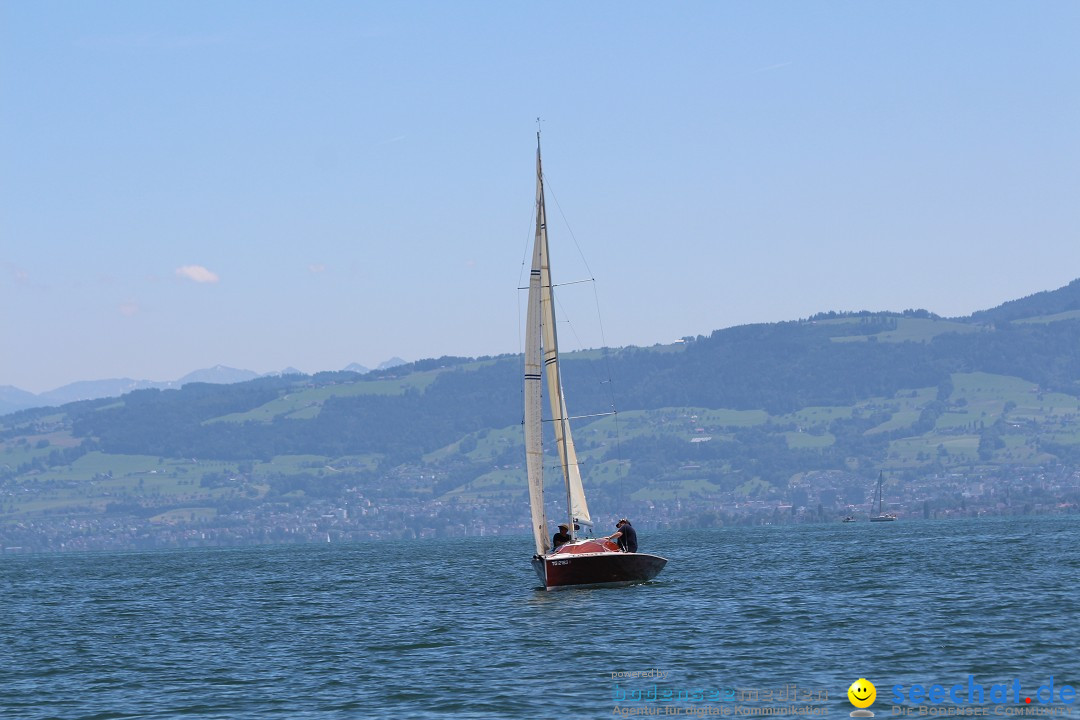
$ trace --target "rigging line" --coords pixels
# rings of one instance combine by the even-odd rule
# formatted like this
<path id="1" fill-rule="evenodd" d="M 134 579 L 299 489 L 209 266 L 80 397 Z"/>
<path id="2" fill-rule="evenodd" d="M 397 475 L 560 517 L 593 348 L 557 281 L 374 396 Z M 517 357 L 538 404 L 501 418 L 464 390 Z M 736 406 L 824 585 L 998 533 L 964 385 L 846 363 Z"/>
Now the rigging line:
<path id="1" fill-rule="evenodd" d="M 536 202 L 534 198 L 531 204 L 531 210 L 526 232 L 521 265 L 522 269 L 519 275 L 519 286 L 522 277 L 525 275 L 525 267 L 529 259 L 531 244 L 535 234 L 536 210 Z"/>
<path id="2" fill-rule="evenodd" d="M 550 464 L 552 465 L 547 466 L 549 470 L 559 470 L 561 471 L 564 466 L 562 463 Z M 579 460 L 577 463 L 567 463 L 565 467 L 584 467 L 584 462 Z"/>
<path id="3" fill-rule="evenodd" d="M 565 418 L 556 418 L 544 419 L 543 422 L 568 421 L 597 417 L 603 417 L 618 414 L 613 411 L 612 412 L 594 413 L 574 416 L 570 416 Z"/>
<path id="4" fill-rule="evenodd" d="M 606 340 L 598 292 L 598 285 L 595 281 L 593 285 L 594 297 L 602 344 L 601 350 L 608 384 L 610 405 L 614 419 L 616 468 L 621 467 L 622 462 L 620 425 L 615 400 L 615 388 L 612 374 L 611 353 Z M 625 514 L 630 509 L 626 507 L 625 490 L 625 482 L 619 481 L 618 486 L 622 493 L 622 510 Z"/>
<path id="5" fill-rule="evenodd" d="M 546 286 L 552 289 L 572 285 L 588 283 L 596 283 L 595 278 L 591 278 L 587 279 L 560 283 L 556 283 Z M 525 290 L 529 289 L 528 286 L 519 286 L 517 290 Z"/>
<path id="6" fill-rule="evenodd" d="M 616 410 L 613 379 L 611 369 L 611 362 L 609 348 L 607 344 L 603 324 L 602 313 L 601 313 L 597 287 L 597 283 L 593 282 L 594 298 L 596 306 L 597 319 L 601 336 L 601 352 L 604 363 L 604 367 L 607 377 L 606 381 L 609 386 L 610 398 L 610 407 L 614 413 Z"/>
<path id="7" fill-rule="evenodd" d="M 618 473 L 623 464 L 623 460 L 621 454 L 621 447 L 620 430 L 618 414 L 616 411 L 614 419 L 615 435 L 616 480 L 620 491 L 621 499 L 621 507 L 624 512 L 628 511 L 626 504 L 626 490 L 625 483 Z"/>
<path id="8" fill-rule="evenodd" d="M 600 307 L 596 280 L 586 259 L 579 243 L 561 207 L 553 187 L 545 173 L 543 177 L 546 188 L 550 189 L 551 195 L 572 239 L 593 284 L 594 298 L 601 335 L 601 339 L 608 378 L 607 382 L 611 385 L 611 377 L 609 357 L 607 351 L 607 344 Z M 614 394 L 612 391 L 611 400 L 611 408 L 615 409 Z M 564 283 L 568 285 L 577 283 Z"/>
<path id="9" fill-rule="evenodd" d="M 593 282 L 594 298 L 597 309 L 597 316 L 600 328 L 603 353 L 605 361 L 605 367 L 608 376 L 607 383 L 612 386 L 611 369 L 609 355 L 607 351 L 607 345 L 600 308 L 596 281 L 579 243 L 563 211 L 552 186 L 545 173 L 543 177 L 545 187 L 551 189 L 551 195 L 572 239 L 584 265 Z M 611 408 L 615 411 L 614 393 L 612 388 L 610 400 Z"/>
<path id="10" fill-rule="evenodd" d="M 530 229 L 526 234 L 526 238 L 524 243 L 523 252 L 521 263 L 521 269 L 519 273 L 519 290 L 524 289 L 528 289 L 528 286 L 521 287 L 521 280 L 527 273 L 527 264 L 531 269 L 531 261 L 530 256 L 531 244 L 534 238 L 534 231 Z M 535 216 L 530 219 L 529 227 L 532 228 L 535 223 Z M 536 205 L 534 201 L 533 206 L 534 210 Z"/>
<path id="11" fill-rule="evenodd" d="M 526 366 L 526 360 L 523 346 L 522 315 L 522 310 L 521 293 L 517 292 L 517 317 L 518 349 L 517 356 L 521 358 L 518 370 L 518 377 L 522 377 Z M 524 409 L 525 401 L 525 392 L 524 383 L 519 382 L 519 387 L 522 411 L 521 422 L 523 427 L 525 423 L 525 413 Z"/>
<path id="12" fill-rule="evenodd" d="M 553 188 L 547 178 L 546 173 L 542 175 L 546 188 L 550 189 L 552 198 L 555 202 L 557 208 L 578 251 L 582 261 L 590 277 L 594 276 L 586 259 L 579 243 L 558 201 Z"/>
<path id="13" fill-rule="evenodd" d="M 526 263 L 529 259 L 530 239 L 528 233 L 526 233 L 526 239 L 524 245 L 523 254 L 521 262 L 521 269 L 519 273 L 519 285 L 518 290 L 529 289 L 526 287 L 520 287 L 521 279 L 526 274 Z M 522 322 L 521 317 L 521 295 L 519 291 L 517 295 L 518 325 L 518 350 L 519 354 L 523 354 Z M 534 219 L 530 218 L 530 226 L 534 223 Z M 536 204 L 534 200 L 532 204 L 534 210 Z"/>
<path id="14" fill-rule="evenodd" d="M 573 322 L 569 319 L 569 314 L 565 312 L 565 309 L 561 302 L 560 296 L 552 295 L 561 311 L 559 315 L 562 319 L 561 321 L 569 326 L 571 332 L 575 340 L 577 347 L 580 352 L 586 352 L 587 350 L 577 332 L 576 327 Z M 592 362 L 585 363 L 589 369 L 593 382 L 599 385 L 603 385 L 605 381 L 601 379 L 600 375 L 597 371 Z M 610 374 L 607 382 L 610 382 Z M 612 408 L 614 411 L 614 406 L 612 402 Z"/>

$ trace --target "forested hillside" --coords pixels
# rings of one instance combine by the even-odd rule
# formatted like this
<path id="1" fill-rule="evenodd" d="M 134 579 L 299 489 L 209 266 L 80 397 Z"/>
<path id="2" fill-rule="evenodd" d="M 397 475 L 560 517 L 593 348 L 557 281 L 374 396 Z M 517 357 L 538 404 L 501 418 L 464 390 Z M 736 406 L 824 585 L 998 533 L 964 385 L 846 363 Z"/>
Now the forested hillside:
<path id="1" fill-rule="evenodd" d="M 898 497 L 937 477 L 1003 477 L 1054 467 L 1060 473 L 1080 465 L 1080 285 L 1079 280 L 1055 292 L 1042 293 L 961 319 L 943 319 L 923 310 L 898 313 L 825 313 L 800 321 L 735 327 L 667 346 L 589 351 L 565 356 L 564 379 L 572 413 L 585 416 L 576 429 L 590 495 L 603 503 L 655 508 L 668 501 L 715 508 L 718 498 L 773 499 L 793 504 L 823 497 L 837 507 L 863 501 L 860 489 L 881 470 L 889 470 Z M 388 497 L 414 508 L 503 508 L 512 519 L 523 492 L 520 439 L 522 366 L 519 355 L 491 358 L 440 358 L 361 375 L 345 372 L 263 378 L 233 385 L 189 384 L 178 390 L 140 390 L 115 398 L 14 413 L 3 418 L 0 481 L 0 518 L 7 522 L 124 510 L 152 518 L 184 517 L 203 524 L 228 513 L 279 502 L 296 509 L 315 498 L 337 505 Z"/>
<path id="2" fill-rule="evenodd" d="M 1000 324 L 969 333 L 943 333 L 923 342 L 878 342 L 875 336 L 894 328 L 906 318 L 877 316 L 846 321 L 809 321 L 738 327 L 688 342 L 673 353 L 633 347 L 610 352 L 606 359 L 568 359 L 564 366 L 566 389 L 575 413 L 586 415 L 611 409 L 643 410 L 677 406 L 765 410 L 774 416 L 814 406 L 849 406 L 870 398 L 889 397 L 904 389 L 946 386 L 953 373 L 983 372 L 1021 378 L 1045 390 L 1080 396 L 1080 320 L 1040 324 Z M 226 459 L 267 459 L 279 454 L 345 455 L 378 452 L 396 461 L 413 460 L 475 431 L 514 424 L 521 414 L 520 358 L 508 356 L 485 362 L 446 364 L 427 387 L 394 394 L 329 394 L 312 418 L 281 414 L 267 421 L 213 422 L 215 418 L 250 411 L 290 393 L 347 383 L 363 385 L 373 381 L 343 372 L 308 378 L 268 378 L 227 386 L 193 383 L 175 391 L 141 390 L 124 395 L 120 402 L 82 404 L 66 408 L 74 437 L 94 442 L 107 453 Z"/>

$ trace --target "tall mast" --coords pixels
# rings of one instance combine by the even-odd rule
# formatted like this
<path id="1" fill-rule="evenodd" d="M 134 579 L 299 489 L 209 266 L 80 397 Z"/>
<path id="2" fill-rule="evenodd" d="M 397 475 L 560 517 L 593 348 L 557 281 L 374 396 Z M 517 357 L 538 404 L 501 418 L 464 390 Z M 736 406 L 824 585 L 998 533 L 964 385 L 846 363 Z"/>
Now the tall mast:
<path id="1" fill-rule="evenodd" d="M 538 208 L 537 241 L 541 247 L 541 292 L 540 297 L 543 363 L 557 449 L 566 492 L 567 521 L 571 538 L 576 537 L 576 527 L 579 522 L 592 525 L 581 482 L 580 470 L 571 431 L 569 417 L 561 378 L 554 297 L 554 284 L 552 279 L 546 218 L 546 204 L 543 183 L 542 164 L 540 160 L 540 138 L 538 133 Z"/>
<path id="2" fill-rule="evenodd" d="M 571 537 L 575 537 L 575 527 L 578 522 L 588 525 L 592 523 L 583 491 L 576 451 L 573 441 L 561 378 L 547 231 L 540 138 L 537 132 L 536 228 L 530 277 L 525 366 L 526 453 L 534 531 L 538 554 L 545 554 L 548 544 L 545 528 L 546 520 L 543 507 L 543 480 L 541 387 L 546 385 L 554 432 L 566 493 L 567 520 Z"/>
<path id="3" fill-rule="evenodd" d="M 554 288 L 550 271 L 550 260 L 546 218 L 546 209 L 541 156 L 540 133 L 538 129 L 537 136 L 538 200 L 537 219 L 537 241 L 542 245 L 541 288 L 541 324 L 543 332 L 542 350 L 552 416 L 566 494 L 567 522 L 571 539 L 576 537 L 574 512 L 570 481 L 569 454 L 566 448 L 566 439 L 570 435 L 558 361 L 558 347 L 554 308 Z"/>

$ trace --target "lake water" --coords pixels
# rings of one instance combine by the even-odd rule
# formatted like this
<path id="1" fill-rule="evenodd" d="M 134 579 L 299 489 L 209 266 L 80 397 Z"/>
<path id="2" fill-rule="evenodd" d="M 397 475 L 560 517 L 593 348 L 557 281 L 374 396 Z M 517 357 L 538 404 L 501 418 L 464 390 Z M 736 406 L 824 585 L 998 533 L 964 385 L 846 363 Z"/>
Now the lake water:
<path id="1" fill-rule="evenodd" d="M 1080 717 L 1079 704 L 1060 703 L 1062 686 L 1080 687 L 1080 534 L 1077 517 L 784 526 L 641 534 L 642 551 L 666 555 L 670 563 L 654 583 L 627 588 L 543 592 L 530 566 L 531 539 L 525 537 L 97 554 L 0 556 L 0 719 L 13 720 L 55 718 L 582 718 L 653 715 L 817 714 L 843 719 L 852 709 L 846 688 L 862 676 L 877 685 L 876 717 L 916 713 L 928 703 L 892 701 L 892 686 L 933 685 L 978 684 L 986 690 L 983 703 L 934 705 L 1000 714 L 1048 709 Z M 1022 702 L 991 703 L 992 685 L 1021 683 Z M 1043 706 L 1033 694 L 1052 680 L 1055 703 Z"/>

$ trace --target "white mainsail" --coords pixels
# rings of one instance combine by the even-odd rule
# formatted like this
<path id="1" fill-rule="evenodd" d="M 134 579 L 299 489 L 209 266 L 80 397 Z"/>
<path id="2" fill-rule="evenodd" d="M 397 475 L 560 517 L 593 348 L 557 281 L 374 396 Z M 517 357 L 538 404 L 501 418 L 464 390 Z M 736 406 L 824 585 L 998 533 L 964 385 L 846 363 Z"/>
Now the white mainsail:
<path id="1" fill-rule="evenodd" d="M 548 537 L 543 495 L 542 419 L 541 400 L 541 272 L 540 268 L 546 264 L 546 228 L 543 236 L 545 241 L 541 243 L 541 230 L 543 226 L 543 193 L 539 151 L 538 147 L 537 162 L 537 227 L 530 275 L 526 327 L 524 385 L 526 462 L 533 532 L 537 554 L 544 555 L 550 548 Z"/>
<path id="2" fill-rule="evenodd" d="M 560 463 L 566 488 L 572 536 L 575 523 L 592 524 L 584 494 L 560 374 L 553 294 L 550 269 L 541 159 L 538 137 L 537 163 L 536 224 L 529 289 L 525 351 L 525 435 L 527 466 L 534 537 L 538 554 L 545 554 L 549 548 L 543 502 L 543 485 L 541 383 L 541 363 L 542 359 Z"/>

